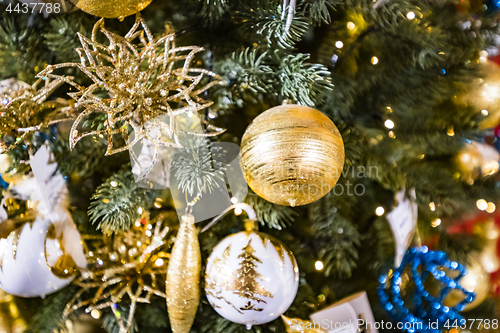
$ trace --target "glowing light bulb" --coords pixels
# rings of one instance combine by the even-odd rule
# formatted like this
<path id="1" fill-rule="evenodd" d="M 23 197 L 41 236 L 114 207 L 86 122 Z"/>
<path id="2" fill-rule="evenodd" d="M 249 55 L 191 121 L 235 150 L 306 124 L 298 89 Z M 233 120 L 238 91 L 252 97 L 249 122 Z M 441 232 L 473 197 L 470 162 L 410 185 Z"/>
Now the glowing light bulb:
<path id="1" fill-rule="evenodd" d="M 91 311 L 91 314 L 92 318 L 97 319 L 99 319 L 101 315 L 100 311 L 95 309 Z"/>
<path id="2" fill-rule="evenodd" d="M 344 45 L 342 41 L 337 41 L 335 44 L 336 47 L 340 49 L 343 48 L 343 44 Z"/>
<path id="3" fill-rule="evenodd" d="M 496 205 L 492 202 L 488 202 L 486 210 L 486 212 L 491 213 L 495 212 L 496 208 Z"/>
<path id="4" fill-rule="evenodd" d="M 406 19 L 413 20 L 415 17 L 415 13 L 411 11 L 409 12 L 408 12 L 406 16 L 408 18 Z"/>
<path id="5" fill-rule="evenodd" d="M 353 22 L 349 22 L 347 23 L 347 27 L 350 31 L 351 30 L 355 29 L 355 24 Z"/>
<path id="6" fill-rule="evenodd" d="M 234 204 L 238 203 L 238 199 L 236 197 L 232 197 L 230 200 L 232 204 Z"/>
<path id="7" fill-rule="evenodd" d="M 483 211 L 487 209 L 488 208 L 488 204 L 485 199 L 480 199 L 478 200 L 477 200 L 476 204 L 478 209 Z"/>
<path id="8" fill-rule="evenodd" d="M 155 261 L 155 265 L 158 266 L 158 267 L 163 265 L 164 263 L 163 259 L 159 258 Z"/>
<path id="9" fill-rule="evenodd" d="M 382 206 L 380 206 L 376 208 L 375 212 L 377 216 L 382 216 L 384 214 L 385 210 Z"/>
<path id="10" fill-rule="evenodd" d="M 320 261 L 319 260 L 315 262 L 315 269 L 319 271 L 320 271 L 324 268 L 324 264 Z"/>
<path id="11" fill-rule="evenodd" d="M 389 129 L 393 129 L 395 125 L 393 121 L 389 119 L 387 119 L 384 123 L 385 127 Z"/>
<path id="12" fill-rule="evenodd" d="M 437 218 L 435 219 L 431 222 L 432 227 L 436 228 L 437 227 L 442 224 L 440 223 L 442 222 L 441 219 Z"/>
<path id="13" fill-rule="evenodd" d="M 430 202 L 429 205 L 431 211 L 435 211 L 436 207 L 434 202 Z"/>
<path id="14" fill-rule="evenodd" d="M 377 57 L 376 58 L 375 56 L 371 58 L 371 63 L 374 65 L 378 64 L 379 61 Z"/>
<path id="15" fill-rule="evenodd" d="M 242 214 L 242 209 L 240 208 L 235 208 L 234 213 L 236 214 L 234 215 L 238 215 Z"/>

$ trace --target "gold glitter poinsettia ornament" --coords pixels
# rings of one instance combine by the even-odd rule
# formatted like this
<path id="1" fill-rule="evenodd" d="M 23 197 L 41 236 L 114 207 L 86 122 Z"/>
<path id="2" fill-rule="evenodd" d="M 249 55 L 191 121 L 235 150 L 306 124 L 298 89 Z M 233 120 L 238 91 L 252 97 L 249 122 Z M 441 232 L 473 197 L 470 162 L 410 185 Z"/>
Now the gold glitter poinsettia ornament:
<path id="1" fill-rule="evenodd" d="M 47 98 L 64 82 L 60 79 L 52 80 L 47 79 L 45 80 L 39 79 L 31 86 L 19 80 L 16 85 L 16 89 L 1 89 L 0 94 L 0 154 L 13 148 L 20 143 L 25 141 L 30 133 L 38 131 L 42 128 L 66 120 L 73 119 L 71 113 L 72 109 L 66 100 L 59 98 L 55 100 L 47 101 Z"/>
<path id="2" fill-rule="evenodd" d="M 61 79 L 73 86 L 78 91 L 68 94 L 77 101 L 75 107 L 84 109 L 74 122 L 70 134 L 70 148 L 84 137 L 90 135 L 105 135 L 108 143 L 106 155 L 117 153 L 133 147 L 136 143 L 145 138 L 154 143 L 156 150 L 160 145 L 181 147 L 177 137 L 179 130 L 176 122 L 177 116 L 187 113 L 195 113 L 213 104 L 199 96 L 212 86 L 225 83 L 219 76 L 205 69 L 190 67 L 195 55 L 204 49 L 198 46 L 175 47 L 175 34 L 171 34 L 155 39 L 142 18 L 138 15 L 135 23 L 129 32 L 122 37 L 104 28 L 104 19 L 99 20 L 94 26 L 91 39 L 78 33 L 82 47 L 77 49 L 81 59 L 81 63 L 66 63 L 49 66 L 37 76 Z M 89 87 L 83 87 L 74 82 L 71 78 L 53 73 L 54 70 L 66 67 L 77 67 L 94 82 Z M 94 113 L 102 113 L 106 117 L 102 121 L 103 129 L 89 129 L 82 126 L 85 119 Z M 224 130 L 208 125 L 209 133 L 196 134 L 206 136 L 218 134 Z M 107 37 L 109 45 L 99 43 L 96 35 L 99 31 Z M 202 80 L 205 76 L 214 77 L 211 82 L 202 85 Z M 160 139 L 159 133 L 168 136 L 171 140 Z M 167 115 L 167 118 L 157 119 L 160 115 Z"/>

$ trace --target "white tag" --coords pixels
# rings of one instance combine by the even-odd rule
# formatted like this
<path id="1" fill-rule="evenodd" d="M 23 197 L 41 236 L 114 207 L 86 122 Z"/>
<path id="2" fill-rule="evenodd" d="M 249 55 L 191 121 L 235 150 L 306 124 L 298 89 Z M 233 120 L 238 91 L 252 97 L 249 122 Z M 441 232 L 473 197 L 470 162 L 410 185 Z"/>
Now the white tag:
<path id="1" fill-rule="evenodd" d="M 418 207 L 415 201 L 415 192 L 413 188 L 410 192 L 411 199 L 406 198 L 404 190 L 397 193 L 396 197 L 398 204 L 394 210 L 387 214 L 387 219 L 391 227 L 394 236 L 396 249 L 395 266 L 396 268 L 400 266 L 403 258 L 407 250 L 410 245 L 414 235 L 417 223 Z"/>
<path id="2" fill-rule="evenodd" d="M 326 308 L 310 315 L 310 318 L 312 322 L 322 328 L 326 333 L 357 333 L 361 331 L 368 333 L 378 333 L 378 332 L 373 314 L 366 292 L 363 291 L 349 296 Z"/>
<path id="3" fill-rule="evenodd" d="M 41 196 L 41 199 L 49 210 L 53 209 L 57 203 L 61 193 L 64 189 L 65 183 L 63 176 L 59 172 L 55 173 L 57 166 L 47 145 L 43 145 L 31 159 L 30 162 L 31 168 L 37 181 Z"/>

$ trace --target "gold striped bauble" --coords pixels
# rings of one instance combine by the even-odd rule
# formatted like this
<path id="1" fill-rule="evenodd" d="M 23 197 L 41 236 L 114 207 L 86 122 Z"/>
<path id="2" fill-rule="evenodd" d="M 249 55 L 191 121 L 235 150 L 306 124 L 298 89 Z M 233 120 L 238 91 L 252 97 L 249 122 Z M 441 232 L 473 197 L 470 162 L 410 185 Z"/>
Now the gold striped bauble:
<path id="1" fill-rule="evenodd" d="M 342 138 L 335 124 L 323 113 L 310 107 L 298 105 L 282 105 L 270 109 L 257 116 L 249 126 L 243 136 L 241 145 L 242 153 L 242 166 L 245 172 L 246 179 L 251 189 L 258 195 L 271 202 L 282 205 L 295 206 L 304 205 L 315 201 L 327 194 L 337 182 L 341 174 L 345 157 Z"/>

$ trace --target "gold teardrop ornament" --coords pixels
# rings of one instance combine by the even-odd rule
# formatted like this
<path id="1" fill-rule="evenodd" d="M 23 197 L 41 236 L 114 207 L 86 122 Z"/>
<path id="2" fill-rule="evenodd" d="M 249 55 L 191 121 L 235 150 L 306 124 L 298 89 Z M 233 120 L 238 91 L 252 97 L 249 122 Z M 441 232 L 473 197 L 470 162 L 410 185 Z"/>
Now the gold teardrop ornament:
<path id="1" fill-rule="evenodd" d="M 172 250 L 168 268 L 166 284 L 167 305 L 170 323 L 173 333 L 189 333 L 191 327 L 194 321 L 199 304 L 200 298 L 200 286 L 201 254 L 197 231 L 194 224 L 196 219 L 191 215 L 182 215 L 180 227 Z"/>

